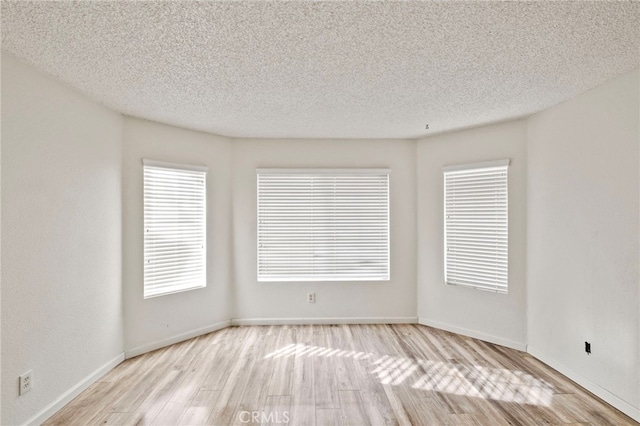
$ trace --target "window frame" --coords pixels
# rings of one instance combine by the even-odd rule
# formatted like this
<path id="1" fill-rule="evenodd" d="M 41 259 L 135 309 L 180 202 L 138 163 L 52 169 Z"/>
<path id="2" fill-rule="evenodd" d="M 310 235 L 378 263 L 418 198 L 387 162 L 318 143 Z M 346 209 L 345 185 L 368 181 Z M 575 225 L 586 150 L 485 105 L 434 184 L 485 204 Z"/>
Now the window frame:
<path id="1" fill-rule="evenodd" d="M 272 282 L 367 282 L 389 281 L 391 277 L 391 247 L 390 240 L 391 236 L 390 205 L 390 192 L 391 170 L 386 168 L 256 168 L 257 198 L 256 215 L 257 221 L 256 233 L 257 273 L 257 281 L 261 283 Z M 348 176 L 385 176 L 385 195 L 384 204 L 386 208 L 384 222 L 386 237 L 379 241 L 384 241 L 386 258 L 381 264 L 384 264 L 384 272 L 375 277 L 373 275 L 347 276 L 336 274 L 332 277 L 328 275 L 320 273 L 316 276 L 300 274 L 293 274 L 289 277 L 283 276 L 268 276 L 269 274 L 261 269 L 261 205 L 260 201 L 261 189 L 261 175 L 300 176 L 314 177 L 325 176 L 333 176 L 338 178 Z"/>
<path id="2" fill-rule="evenodd" d="M 207 178 L 208 168 L 204 166 L 171 163 L 147 159 L 143 159 L 143 287 L 143 298 L 147 299 L 204 288 L 207 284 Z M 196 191 L 197 195 L 196 200 L 187 200 L 192 202 L 188 209 L 198 209 L 190 215 L 198 218 L 197 224 L 199 228 L 196 234 L 185 232 L 169 236 L 174 238 L 173 245 L 179 238 L 191 240 L 189 243 L 193 246 L 201 244 L 201 250 L 198 254 L 193 256 L 192 261 L 197 262 L 195 266 L 188 268 L 191 274 L 196 274 L 197 278 L 193 279 L 190 284 L 186 282 L 182 284 L 166 285 L 164 289 L 158 283 L 154 284 L 149 275 L 154 273 L 148 269 L 153 255 L 158 253 L 149 249 L 154 240 L 149 239 L 151 225 L 149 221 L 153 218 L 152 213 L 147 207 L 151 203 L 150 196 L 146 191 L 153 186 L 151 174 L 154 170 L 164 172 L 172 172 L 183 173 L 182 179 L 189 179 L 177 188 L 183 191 L 197 179 L 202 179 L 202 188 Z M 157 203 L 165 202 L 161 197 L 153 201 Z M 175 215 L 169 219 L 178 220 Z M 173 256 L 174 261 L 177 256 L 174 251 Z M 194 234 L 199 240 L 193 240 Z M 171 255 L 165 252 L 165 256 Z M 157 215 L 154 220 L 158 220 Z"/>
<path id="3" fill-rule="evenodd" d="M 509 189 L 509 173 L 510 159 L 503 159 L 491 161 L 453 165 L 443 167 L 443 216 L 444 280 L 445 284 L 505 294 L 509 293 Z M 454 237 L 449 231 L 456 226 L 451 220 L 451 216 L 455 213 L 448 208 L 454 201 L 449 199 L 448 178 L 456 176 L 468 180 L 465 185 L 474 180 L 479 179 L 478 174 L 484 174 L 494 171 L 495 176 L 504 172 L 504 178 L 494 185 L 495 191 L 504 191 L 504 195 L 496 193 L 493 204 L 498 206 L 493 210 L 483 210 L 494 215 L 495 227 L 489 228 L 489 218 L 479 219 L 475 216 L 462 216 L 466 222 L 465 231 L 457 231 L 461 233 L 475 232 L 480 234 L 470 238 L 480 239 L 488 249 L 467 248 L 471 253 L 475 250 L 476 254 L 458 254 L 457 259 L 451 259 L 451 250 L 454 245 L 449 242 Z M 473 197 L 482 196 L 488 201 L 485 194 L 479 195 L 476 191 L 486 191 L 486 188 L 475 188 L 467 186 L 464 190 L 466 194 L 460 199 L 462 205 L 469 203 L 465 208 L 485 202 Z M 466 279 L 452 278 L 455 274 L 453 267 L 460 269 L 461 265 L 473 263 L 490 272 L 461 272 L 457 275 Z M 489 245 L 491 238 L 485 232 L 495 232 L 493 246 Z M 469 214 L 458 211 L 457 221 L 461 221 L 461 215 Z M 493 255 L 495 260 L 491 263 L 488 259 Z M 480 205 L 485 209 L 491 206 L 484 204 Z M 504 237 L 497 237 L 500 233 L 504 233 Z M 493 279 L 486 277 L 494 274 Z M 484 228 L 479 231 L 479 226 Z"/>

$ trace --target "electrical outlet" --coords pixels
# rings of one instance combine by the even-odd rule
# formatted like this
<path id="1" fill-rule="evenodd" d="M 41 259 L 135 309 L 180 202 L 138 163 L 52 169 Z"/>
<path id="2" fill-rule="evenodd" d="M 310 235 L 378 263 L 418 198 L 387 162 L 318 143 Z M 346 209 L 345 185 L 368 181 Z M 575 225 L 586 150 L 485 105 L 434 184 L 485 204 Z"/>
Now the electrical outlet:
<path id="1" fill-rule="evenodd" d="M 310 303 L 315 303 L 316 299 L 316 294 L 312 292 L 309 292 L 307 296 L 307 302 Z"/>
<path id="2" fill-rule="evenodd" d="M 23 395 L 31 390 L 33 385 L 32 380 L 32 371 L 30 370 L 25 373 L 24 374 L 19 376 L 19 395 Z"/>

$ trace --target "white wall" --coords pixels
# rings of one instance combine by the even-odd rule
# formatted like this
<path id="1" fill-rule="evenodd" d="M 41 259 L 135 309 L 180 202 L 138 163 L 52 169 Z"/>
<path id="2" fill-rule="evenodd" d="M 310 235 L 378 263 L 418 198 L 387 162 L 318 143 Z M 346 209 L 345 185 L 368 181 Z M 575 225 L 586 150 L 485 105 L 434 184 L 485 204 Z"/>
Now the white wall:
<path id="1" fill-rule="evenodd" d="M 129 356 L 173 342 L 192 335 L 198 330 L 202 333 L 231 318 L 231 193 L 231 146 L 228 138 L 187 130 L 143 120 L 126 117 L 124 122 L 123 145 L 123 275 L 125 348 Z M 207 185 L 207 284 L 206 288 L 147 299 L 143 299 L 143 193 L 142 158 L 169 162 L 208 166 Z"/>
<path id="2" fill-rule="evenodd" d="M 0 244 L 0 425 L 2 422 L 2 397 L 1 393 L 2 383 L 2 329 L 1 325 L 2 311 L 2 301 L 1 297 L 2 291 L 2 257 L 1 242 Z M 1 125 L 2 121 L 0 118 L 0 243 L 1 241 L 1 235 L 2 225 L 1 214 L 2 208 L 1 206 L 2 202 L 2 187 L 1 182 L 2 170 L 1 163 L 2 165 L 1 148 Z M 2 117 L 2 113 L 1 108 L 2 103 L 0 100 L 0 117 Z M 1 69 L 2 57 L 0 54 L 0 67 Z"/>
<path id="3" fill-rule="evenodd" d="M 529 310 L 528 329 L 530 352 L 575 379 L 612 395 L 628 405 L 627 413 L 635 411 L 636 419 L 640 420 L 640 361 L 639 188 L 639 117 L 639 74 L 637 70 L 532 117 L 528 121 L 529 196 L 528 211 L 528 296 Z M 592 342 L 592 355 L 586 355 L 583 341 Z"/>
<path id="4" fill-rule="evenodd" d="M 415 291 L 415 145 L 413 141 L 391 140 L 233 140 L 233 184 L 234 276 L 235 318 L 244 319 L 269 318 L 371 318 L 416 317 Z M 320 168 L 377 167 L 390 169 L 391 226 L 391 280 L 387 282 L 258 283 L 256 269 L 256 167 L 316 167 Z M 315 304 L 306 303 L 306 293 L 315 291 L 317 299 Z"/>
<path id="5" fill-rule="evenodd" d="M 0 260 L 2 264 L 1 337 L 2 424 L 20 424 L 119 357 L 123 349 L 133 355 L 229 324 L 229 319 L 385 319 L 410 320 L 419 315 L 421 322 L 521 349 L 528 341 L 530 352 L 640 419 L 640 256 L 639 93 L 638 70 L 528 119 L 414 140 L 237 140 L 119 116 L 10 56 L 2 54 L 2 236 Z M 385 167 L 391 169 L 391 281 L 367 283 L 256 283 L 256 167 Z M 207 288 L 144 300 L 142 296 L 142 158 L 208 166 L 208 279 Z M 510 158 L 509 295 L 444 285 L 443 278 L 443 165 Z M 34 374 L 34 389 L 23 397 L 17 397 L 17 376 L 31 368 Z M 593 354 L 587 357 L 582 350 L 585 339 L 593 344 Z M 317 292 L 317 304 L 306 304 L 306 293 Z"/>
<path id="6" fill-rule="evenodd" d="M 76 92 L 8 55 L 2 54 L 2 385 L 2 425 L 11 425 L 25 422 L 73 387 L 122 353 L 121 256 L 121 147 L 122 119 L 119 115 L 83 97 Z M 18 397 L 18 375 L 33 369 L 33 391 Z"/>
<path id="7" fill-rule="evenodd" d="M 418 314 L 422 323 L 521 349 L 526 347 L 526 288 L 525 284 L 526 210 L 526 122 L 521 120 L 435 136 L 418 141 L 417 154 L 417 190 L 418 194 L 417 215 L 418 242 L 417 247 L 417 262 Z M 509 177 L 509 252 L 508 295 L 444 284 L 443 180 L 442 166 L 501 159 L 510 158 Z"/>

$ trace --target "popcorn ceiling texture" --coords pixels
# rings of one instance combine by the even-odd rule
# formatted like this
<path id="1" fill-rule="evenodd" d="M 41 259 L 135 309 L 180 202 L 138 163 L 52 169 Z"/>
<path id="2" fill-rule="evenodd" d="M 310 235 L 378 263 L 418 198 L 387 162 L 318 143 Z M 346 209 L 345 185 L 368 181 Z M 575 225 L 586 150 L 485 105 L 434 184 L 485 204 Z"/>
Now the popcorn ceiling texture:
<path id="1" fill-rule="evenodd" d="M 91 97 L 124 114 L 234 137 L 386 138 L 416 137 L 524 116 L 566 100 L 640 65 L 640 3 L 636 2 L 160 2 L 52 2 L 2 1 L 2 48 L 75 87 Z"/>

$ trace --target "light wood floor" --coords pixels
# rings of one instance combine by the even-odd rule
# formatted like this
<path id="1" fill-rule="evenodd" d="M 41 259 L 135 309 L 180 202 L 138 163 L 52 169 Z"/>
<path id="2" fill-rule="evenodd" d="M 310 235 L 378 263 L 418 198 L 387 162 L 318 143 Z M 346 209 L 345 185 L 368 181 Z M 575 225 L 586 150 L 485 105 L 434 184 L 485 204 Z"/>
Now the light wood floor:
<path id="1" fill-rule="evenodd" d="M 48 421 L 47 425 L 151 424 L 156 425 L 241 425 L 245 424 L 310 425 L 456 425 L 531 425 L 554 424 L 628 425 L 638 424 L 528 354 L 420 325 L 343 325 L 339 326 L 261 326 L 228 328 L 125 361 L 80 395 Z"/>

